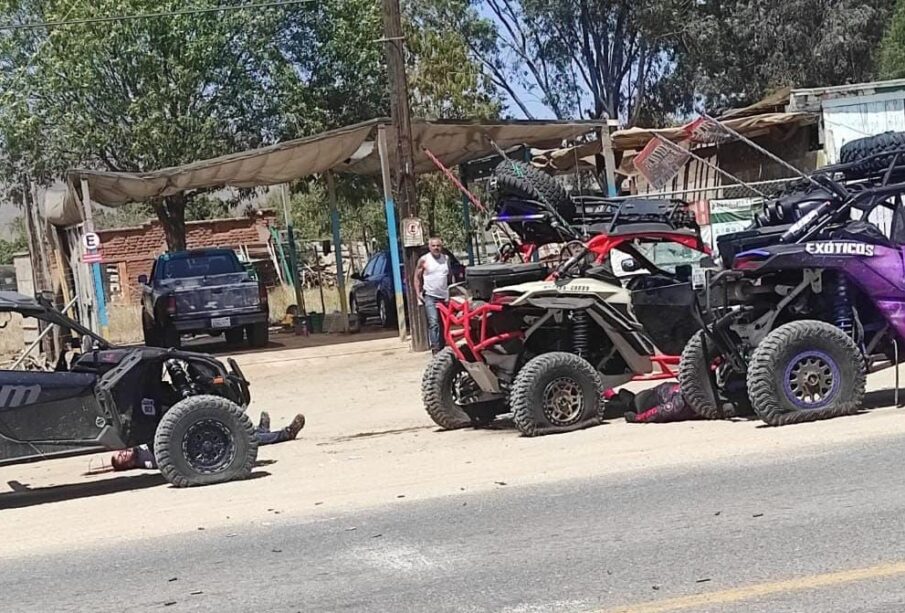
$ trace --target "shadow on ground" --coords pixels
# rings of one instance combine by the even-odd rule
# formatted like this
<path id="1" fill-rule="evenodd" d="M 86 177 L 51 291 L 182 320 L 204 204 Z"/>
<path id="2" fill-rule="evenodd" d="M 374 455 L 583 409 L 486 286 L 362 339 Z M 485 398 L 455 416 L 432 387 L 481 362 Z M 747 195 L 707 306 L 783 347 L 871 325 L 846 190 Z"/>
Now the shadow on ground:
<path id="1" fill-rule="evenodd" d="M 111 478 L 83 483 L 58 485 L 33 489 L 17 481 L 11 481 L 6 484 L 14 491 L 0 494 L 0 510 L 25 508 L 85 498 L 90 498 L 169 485 L 163 476 L 155 472 Z M 270 473 L 263 471 L 255 471 L 248 479 L 256 479 L 269 477 Z"/>

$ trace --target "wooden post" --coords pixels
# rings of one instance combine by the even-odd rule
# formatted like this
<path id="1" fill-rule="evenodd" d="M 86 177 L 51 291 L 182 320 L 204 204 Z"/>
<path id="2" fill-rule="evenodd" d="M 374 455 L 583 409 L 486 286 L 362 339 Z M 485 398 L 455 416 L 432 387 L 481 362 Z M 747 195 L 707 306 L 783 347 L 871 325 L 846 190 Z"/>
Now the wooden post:
<path id="1" fill-rule="evenodd" d="M 340 219 L 336 200 L 335 185 L 334 179 L 332 171 L 327 171 L 326 175 L 331 214 L 332 235 L 335 254 L 337 277 L 337 287 L 339 294 L 340 306 L 343 318 L 343 322 L 342 327 L 344 332 L 349 332 L 349 319 L 348 304 L 345 289 L 345 284 L 343 262 L 342 257 L 343 245 L 341 240 L 340 223 Z"/>
<path id="2" fill-rule="evenodd" d="M 383 0 L 384 28 L 390 88 L 391 115 L 396 132 L 396 176 L 401 218 L 415 217 L 419 214 L 415 181 L 412 142 L 411 112 L 405 64 L 405 49 L 399 0 Z M 404 249 L 406 289 L 413 351 L 427 351 L 427 328 L 423 309 L 419 308 L 413 280 L 419 256 L 417 247 Z M 398 244 L 391 241 L 390 246 L 391 251 L 398 248 Z"/>
<path id="3" fill-rule="evenodd" d="M 601 141 L 601 146 L 605 164 L 605 173 L 607 184 L 607 193 L 609 197 L 615 197 L 618 193 L 616 188 L 615 175 L 615 159 L 612 142 L 610 134 L 610 126 L 611 122 L 618 125 L 618 121 L 608 120 L 607 125 L 600 130 L 599 134 Z"/>
<path id="4" fill-rule="evenodd" d="M 397 232 L 398 226 L 395 209 L 395 205 L 392 192 L 385 125 L 378 125 L 378 148 L 381 164 L 382 180 L 385 204 L 385 210 L 389 240 L 389 246 L 394 286 L 395 302 L 400 338 L 401 342 L 405 340 L 407 329 L 405 314 L 405 307 L 402 278 L 402 265 L 400 261 Z"/>
<path id="5" fill-rule="evenodd" d="M 290 215 L 289 206 L 290 201 L 288 184 L 282 184 L 280 187 L 286 227 L 289 253 L 291 279 L 293 283 L 296 297 L 298 311 L 297 318 L 305 318 L 307 314 L 306 306 L 299 273 L 299 265 L 294 233 Z"/>

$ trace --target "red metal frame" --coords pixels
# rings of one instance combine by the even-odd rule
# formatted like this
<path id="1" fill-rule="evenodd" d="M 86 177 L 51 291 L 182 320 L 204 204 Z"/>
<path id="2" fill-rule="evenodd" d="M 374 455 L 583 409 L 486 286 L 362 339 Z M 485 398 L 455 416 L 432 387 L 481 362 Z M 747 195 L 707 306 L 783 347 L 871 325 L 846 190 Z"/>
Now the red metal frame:
<path id="1" fill-rule="evenodd" d="M 474 306 L 468 301 L 450 301 L 448 305 L 438 304 L 443 326 L 443 332 L 446 343 L 460 360 L 484 362 L 483 351 L 494 344 L 525 337 L 522 331 L 508 332 L 496 335 L 488 335 L 487 326 L 489 315 L 502 311 L 506 308 L 503 304 L 484 303 Z M 612 250 L 625 243 L 640 239 L 648 241 L 655 240 L 674 242 L 709 255 L 712 251 L 696 237 L 668 232 L 654 232 L 619 235 L 615 237 L 607 235 L 597 235 L 588 242 L 588 250 L 595 254 L 597 263 L 602 263 Z M 675 378 L 674 368 L 679 362 L 679 356 L 653 355 L 651 361 L 660 368 L 660 372 L 636 376 L 633 380 L 644 381 L 652 381 Z M 534 245 L 529 244 L 521 246 L 521 251 L 527 262 L 536 248 Z M 479 339 L 473 339 L 472 324 L 475 320 L 479 322 Z M 466 356 L 459 344 L 462 340 L 472 356 Z"/>

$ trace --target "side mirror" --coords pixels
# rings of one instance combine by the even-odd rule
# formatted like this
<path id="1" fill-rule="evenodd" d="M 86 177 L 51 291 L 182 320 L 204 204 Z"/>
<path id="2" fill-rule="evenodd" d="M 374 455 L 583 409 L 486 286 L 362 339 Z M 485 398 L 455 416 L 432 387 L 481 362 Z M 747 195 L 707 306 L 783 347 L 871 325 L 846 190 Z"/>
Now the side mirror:
<path id="1" fill-rule="evenodd" d="M 142 285 L 147 285 L 148 283 L 148 276 L 144 274 L 138 276 L 138 283 Z"/>
<path id="2" fill-rule="evenodd" d="M 363 279 L 361 273 L 357 272 L 353 272 L 350 276 L 351 279 L 359 281 Z"/>
<path id="3" fill-rule="evenodd" d="M 80 340 L 81 353 L 90 353 L 95 347 L 95 340 L 89 336 L 83 335 Z"/>
<path id="4" fill-rule="evenodd" d="M 639 270 L 639 266 L 634 258 L 628 258 L 623 260 L 621 264 L 622 271 L 626 273 L 630 273 L 635 272 Z"/>

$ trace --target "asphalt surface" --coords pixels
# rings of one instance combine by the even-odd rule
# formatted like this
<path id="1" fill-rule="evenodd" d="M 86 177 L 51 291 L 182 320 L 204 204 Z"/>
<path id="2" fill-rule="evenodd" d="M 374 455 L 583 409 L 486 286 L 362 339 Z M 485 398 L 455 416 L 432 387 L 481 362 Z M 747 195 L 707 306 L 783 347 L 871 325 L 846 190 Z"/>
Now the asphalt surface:
<path id="1" fill-rule="evenodd" d="M 201 530 L 183 536 L 138 542 L 127 550 L 87 550 L 0 561 L 0 591 L 4 611 L 500 611 L 520 612 L 625 610 L 634 611 L 905 611 L 905 484 L 902 477 L 905 453 L 902 437 L 887 437 L 863 444 L 748 464 L 733 463 L 539 487 L 499 484 L 492 494 L 453 496 L 424 503 L 399 500 L 393 507 L 303 523 L 273 514 L 274 521 L 228 532 Z M 104 522 L 104 516 L 82 518 L 84 522 Z"/>

